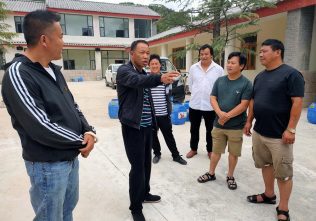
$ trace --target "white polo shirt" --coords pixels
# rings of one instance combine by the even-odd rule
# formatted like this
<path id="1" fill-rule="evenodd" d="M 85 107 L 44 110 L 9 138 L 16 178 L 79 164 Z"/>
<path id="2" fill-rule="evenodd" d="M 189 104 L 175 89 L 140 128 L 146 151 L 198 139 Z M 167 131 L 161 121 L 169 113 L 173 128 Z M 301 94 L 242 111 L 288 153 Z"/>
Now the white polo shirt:
<path id="1" fill-rule="evenodd" d="M 192 65 L 189 71 L 188 84 L 189 82 L 189 88 L 191 95 L 189 106 L 193 109 L 205 111 L 210 111 L 214 110 L 210 102 L 210 98 L 213 86 L 216 80 L 220 77 L 224 75 L 224 71 L 222 67 L 213 61 L 205 73 L 201 65 L 201 61 L 199 62 Z"/>

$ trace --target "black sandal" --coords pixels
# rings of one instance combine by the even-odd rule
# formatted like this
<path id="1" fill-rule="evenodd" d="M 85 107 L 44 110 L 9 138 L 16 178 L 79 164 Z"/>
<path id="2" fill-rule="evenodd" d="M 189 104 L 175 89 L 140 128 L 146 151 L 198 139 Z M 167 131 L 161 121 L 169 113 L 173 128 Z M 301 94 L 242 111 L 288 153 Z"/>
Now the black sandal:
<path id="1" fill-rule="evenodd" d="M 197 180 L 199 183 L 204 183 L 210 181 L 216 180 L 216 178 L 215 174 L 212 175 L 208 172 L 206 173 L 205 174 L 200 176 Z"/>
<path id="2" fill-rule="evenodd" d="M 234 190 L 237 189 L 237 183 L 235 182 L 235 178 L 233 177 L 228 177 L 227 175 L 227 179 L 226 179 L 228 187 L 230 190 Z"/>
<path id="3" fill-rule="evenodd" d="M 290 221 L 289 209 L 288 211 L 279 210 L 278 206 L 277 208 L 276 206 L 277 215 L 280 216 L 278 215 L 282 215 L 286 216 L 286 219 L 278 219 L 278 221 Z"/>
<path id="4" fill-rule="evenodd" d="M 276 198 L 275 194 L 273 197 L 268 197 L 263 193 L 261 194 L 247 196 L 247 198 L 248 202 L 253 203 L 258 203 L 271 204 L 275 204 L 276 202 Z M 257 200 L 257 196 L 259 196 L 260 195 L 262 197 L 263 201 L 259 201 Z"/>

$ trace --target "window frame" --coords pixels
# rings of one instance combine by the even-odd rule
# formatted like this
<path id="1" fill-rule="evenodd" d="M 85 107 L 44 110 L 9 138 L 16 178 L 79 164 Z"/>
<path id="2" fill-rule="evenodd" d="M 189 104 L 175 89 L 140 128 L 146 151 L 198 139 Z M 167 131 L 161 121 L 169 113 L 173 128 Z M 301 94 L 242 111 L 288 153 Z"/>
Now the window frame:
<path id="1" fill-rule="evenodd" d="M 127 18 L 110 17 L 103 16 L 99 16 L 99 23 L 100 37 L 104 37 L 121 38 L 129 38 L 129 19 Z M 127 24 L 127 36 L 122 37 L 112 36 L 106 36 L 106 21 L 107 17 L 109 19 L 113 19 L 122 20 L 123 22 L 123 26 L 126 21 Z M 125 36 L 125 33 L 126 29 L 123 29 L 124 33 Z M 118 30 L 122 30 L 120 29 L 116 29 L 116 31 Z M 101 21 L 102 19 L 102 22 Z M 101 25 L 102 24 L 102 27 Z"/>
<path id="2" fill-rule="evenodd" d="M 24 16 L 14 16 L 14 20 L 15 24 L 16 33 L 23 33 L 23 24 Z M 21 30 L 18 30 L 18 26 L 17 24 L 21 25 L 19 26 Z M 16 20 L 19 19 L 19 21 Z"/>
<path id="3" fill-rule="evenodd" d="M 242 46 L 241 44 L 242 51 L 245 55 L 247 59 L 247 63 L 244 69 L 245 70 L 256 70 L 257 50 L 257 35 L 253 36 L 243 38 Z"/>
<path id="4" fill-rule="evenodd" d="M 93 19 L 93 16 L 91 15 L 72 14 L 61 13 L 58 14 L 61 16 L 60 24 L 62 28 L 63 32 L 64 35 L 75 36 L 83 36 L 94 37 Z M 86 17 L 86 21 L 85 28 L 82 24 L 81 31 L 81 35 L 71 35 L 67 33 L 67 16 L 79 16 Z M 87 29 L 88 33 L 88 35 L 84 35 L 82 29 Z M 89 19 L 90 17 L 90 21 Z"/>
<path id="5" fill-rule="evenodd" d="M 95 51 L 93 50 L 75 49 L 63 49 L 63 55 L 65 51 L 66 57 L 63 56 L 62 58 L 63 62 L 63 66 L 64 70 L 88 70 L 93 71 L 91 70 L 96 70 L 95 53 Z M 89 61 L 90 69 L 76 69 L 76 64 L 75 59 L 69 59 L 69 50 L 73 50 L 88 51 L 89 59 Z M 73 65 L 73 68 L 68 68 L 71 67 L 72 67 Z M 93 54 L 95 55 L 92 55 Z"/>
<path id="6" fill-rule="evenodd" d="M 135 38 L 150 38 L 152 35 L 152 20 L 148 19 L 134 19 L 134 26 Z M 149 36 L 140 36 L 140 32 L 139 29 L 140 31 L 139 27 L 136 27 L 136 21 L 150 21 L 150 26 L 149 24 L 150 29 L 149 32 Z"/>

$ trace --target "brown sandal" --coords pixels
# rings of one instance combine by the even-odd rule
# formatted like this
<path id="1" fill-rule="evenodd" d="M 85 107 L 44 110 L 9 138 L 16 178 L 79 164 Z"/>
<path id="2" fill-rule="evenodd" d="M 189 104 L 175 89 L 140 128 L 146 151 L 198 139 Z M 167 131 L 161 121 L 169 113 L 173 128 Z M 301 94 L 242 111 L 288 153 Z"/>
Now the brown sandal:
<path id="1" fill-rule="evenodd" d="M 290 221 L 289 209 L 288 211 L 279 210 L 278 206 L 277 208 L 276 206 L 277 215 L 280 216 L 278 215 L 282 215 L 286 216 L 286 219 L 278 219 L 278 221 Z"/>
<path id="2" fill-rule="evenodd" d="M 199 183 L 204 183 L 210 181 L 216 180 L 216 178 L 215 174 L 212 175 L 208 172 L 204 173 L 206 174 L 200 176 L 197 180 Z"/>
<path id="3" fill-rule="evenodd" d="M 248 202 L 253 203 L 258 203 L 271 204 L 275 204 L 276 202 L 276 197 L 275 195 L 271 197 L 267 197 L 264 193 L 260 194 L 259 194 L 247 196 L 247 198 Z M 257 198 L 257 196 L 261 195 L 259 196 L 261 196 L 263 200 L 262 201 L 258 201 Z"/>
<path id="4" fill-rule="evenodd" d="M 234 177 L 228 177 L 227 175 L 227 179 L 226 179 L 228 187 L 230 190 L 234 190 L 237 189 L 237 184 Z"/>

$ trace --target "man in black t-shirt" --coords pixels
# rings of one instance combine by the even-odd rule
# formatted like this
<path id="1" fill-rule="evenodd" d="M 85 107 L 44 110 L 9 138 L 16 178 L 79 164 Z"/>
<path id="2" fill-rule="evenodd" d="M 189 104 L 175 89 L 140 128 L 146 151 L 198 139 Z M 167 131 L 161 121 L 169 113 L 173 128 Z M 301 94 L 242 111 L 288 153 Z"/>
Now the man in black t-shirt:
<path id="1" fill-rule="evenodd" d="M 254 81 L 253 92 L 253 98 L 250 102 L 248 116 L 246 124 L 244 128 L 244 133 L 250 137 L 253 118 L 256 119 L 252 138 L 253 144 L 253 156 L 256 168 L 261 168 L 265 187 L 265 192 L 261 194 L 248 196 L 247 200 L 252 203 L 257 203 L 276 204 L 276 196 L 274 190 L 274 179 L 277 179 L 280 195 L 280 202 L 276 209 L 279 220 L 290 220 L 288 205 L 293 183 L 292 179 L 293 175 L 293 144 L 295 141 L 295 129 L 301 114 L 304 91 L 304 79 L 300 72 L 293 68 L 283 63 L 284 51 L 284 46 L 282 42 L 274 39 L 268 39 L 262 43 L 259 55 L 261 64 L 265 66 L 265 70 L 258 74 Z"/>

